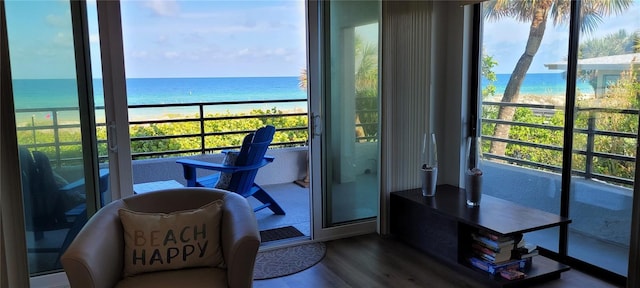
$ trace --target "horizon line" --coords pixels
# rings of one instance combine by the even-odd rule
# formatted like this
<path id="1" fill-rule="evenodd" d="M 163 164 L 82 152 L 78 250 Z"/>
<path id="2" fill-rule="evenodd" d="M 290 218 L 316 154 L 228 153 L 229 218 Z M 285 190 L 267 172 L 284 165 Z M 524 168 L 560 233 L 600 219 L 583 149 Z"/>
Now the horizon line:
<path id="1" fill-rule="evenodd" d="M 297 78 L 301 75 L 296 75 L 294 76 L 228 76 L 216 77 L 212 76 L 210 77 L 199 76 L 195 77 L 127 77 L 124 79 L 199 79 L 222 78 L 288 78 L 295 77 Z M 14 78 L 11 80 L 76 80 L 76 78 Z M 93 80 L 102 79 L 104 78 L 92 78 Z"/>

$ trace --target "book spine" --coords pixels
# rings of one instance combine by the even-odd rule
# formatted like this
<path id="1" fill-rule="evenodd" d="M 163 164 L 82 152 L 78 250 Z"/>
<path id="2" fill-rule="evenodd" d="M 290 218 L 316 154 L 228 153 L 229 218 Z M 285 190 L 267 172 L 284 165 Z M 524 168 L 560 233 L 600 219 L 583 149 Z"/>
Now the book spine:
<path id="1" fill-rule="evenodd" d="M 469 260 L 472 266 L 473 266 L 482 270 L 482 271 L 489 272 L 489 263 L 485 262 L 487 261 L 481 261 L 483 260 L 473 257 L 472 256 Z"/>
<path id="2" fill-rule="evenodd" d="M 485 254 L 496 257 L 495 256 L 497 255 L 497 252 L 477 242 L 476 242 L 472 244 L 472 248 L 473 248 L 482 253 Z"/>
<path id="3" fill-rule="evenodd" d="M 508 239 L 508 237 L 500 236 L 493 234 L 490 232 L 484 230 L 480 230 L 478 233 L 481 235 L 486 237 L 494 241 L 501 241 L 507 239 Z"/>
<path id="4" fill-rule="evenodd" d="M 497 252 L 499 252 L 502 247 L 507 247 L 514 243 L 513 242 L 512 240 L 505 242 L 500 242 L 494 241 L 486 237 L 480 235 L 474 234 L 472 234 L 472 238 L 477 241 L 483 244 L 487 247 Z"/>
<path id="5" fill-rule="evenodd" d="M 477 253 L 477 254 L 481 259 L 490 263 L 495 263 L 495 257 L 485 254 L 481 253 Z"/>
<path id="6" fill-rule="evenodd" d="M 472 266 L 480 269 L 493 275 L 495 275 L 501 271 L 510 269 L 521 270 L 525 269 L 527 264 L 527 260 L 515 260 L 500 264 L 491 263 L 476 257 L 470 257 L 469 260 Z"/>

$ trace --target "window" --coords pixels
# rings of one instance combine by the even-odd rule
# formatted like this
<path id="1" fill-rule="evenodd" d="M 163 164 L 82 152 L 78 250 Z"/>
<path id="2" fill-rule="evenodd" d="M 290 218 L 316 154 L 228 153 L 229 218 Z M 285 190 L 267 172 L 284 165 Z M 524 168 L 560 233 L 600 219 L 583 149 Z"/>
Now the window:
<path id="1" fill-rule="evenodd" d="M 481 64 L 481 114 L 482 158 L 480 162 L 486 176 L 483 189 L 487 194 L 569 217 L 573 220 L 566 231 L 559 229 L 526 234 L 528 239 L 542 247 L 583 263 L 588 263 L 619 276 L 626 276 L 631 222 L 631 202 L 634 170 L 636 158 L 635 150 L 638 121 L 638 70 L 640 26 L 640 1 L 550 1 L 550 6 L 544 7 L 542 1 L 490 1 L 482 4 L 483 26 Z M 579 4 L 582 17 L 571 12 L 572 6 Z M 582 19 L 573 32 L 569 23 Z"/>

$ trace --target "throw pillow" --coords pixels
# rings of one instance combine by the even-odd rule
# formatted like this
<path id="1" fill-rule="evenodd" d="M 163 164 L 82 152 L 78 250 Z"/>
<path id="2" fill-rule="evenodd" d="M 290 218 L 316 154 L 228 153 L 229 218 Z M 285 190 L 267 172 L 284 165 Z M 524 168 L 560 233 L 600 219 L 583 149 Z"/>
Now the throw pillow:
<path id="1" fill-rule="evenodd" d="M 233 174 L 229 173 L 221 172 L 221 173 L 214 187 L 220 189 L 222 189 L 227 190 L 230 184 L 231 179 Z M 234 166 L 238 157 L 239 153 L 240 152 L 234 151 L 230 151 L 226 153 L 226 154 L 222 164 L 226 166 Z"/>
<path id="2" fill-rule="evenodd" d="M 174 212 L 169 214 L 163 213 L 141 213 L 122 208 L 118 211 L 124 230 L 125 250 L 124 257 L 124 277 L 132 276 L 140 273 L 194 267 L 223 267 L 224 263 L 220 243 L 222 208 L 223 200 L 216 200 L 198 209 Z"/>

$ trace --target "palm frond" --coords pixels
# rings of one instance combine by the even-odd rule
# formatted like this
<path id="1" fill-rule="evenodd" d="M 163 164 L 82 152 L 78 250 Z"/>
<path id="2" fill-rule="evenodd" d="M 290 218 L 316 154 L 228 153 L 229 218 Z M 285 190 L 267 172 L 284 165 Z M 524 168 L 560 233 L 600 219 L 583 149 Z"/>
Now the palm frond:
<path id="1" fill-rule="evenodd" d="M 512 1 L 506 0 L 494 0 L 483 3 L 483 17 L 489 21 L 496 21 L 502 18 L 509 17 L 513 14 Z"/>
<path id="2" fill-rule="evenodd" d="M 609 16 L 622 14 L 633 4 L 633 0 L 583 0 L 581 3 L 581 31 L 588 34 L 594 32 L 599 24 L 602 23 L 604 18 Z"/>
<path id="3" fill-rule="evenodd" d="M 557 26 L 564 23 L 568 23 L 570 19 L 571 11 L 571 0 L 559 0 L 554 3 L 551 9 L 551 19 L 553 19 L 553 25 Z"/>
<path id="4" fill-rule="evenodd" d="M 594 11 L 590 8 L 583 8 L 582 10 L 580 22 L 581 21 L 580 29 L 582 33 L 589 34 L 596 31 L 599 24 L 603 23 L 603 18 L 598 11 Z"/>
<path id="5" fill-rule="evenodd" d="M 483 4 L 483 17 L 489 21 L 496 21 L 503 18 L 509 17 L 521 22 L 529 22 L 533 21 L 537 9 L 541 8 L 550 10 L 550 15 L 554 25 L 560 25 L 568 22 L 570 18 L 571 8 L 571 0 L 491 0 Z M 634 0 L 583 0 L 581 3 L 581 28 L 583 32 L 588 33 L 593 32 L 603 20 L 606 16 L 618 15 L 626 11 L 633 4 Z"/>

